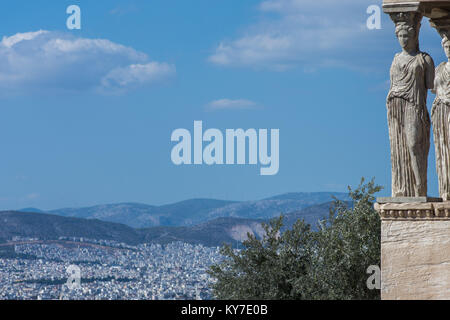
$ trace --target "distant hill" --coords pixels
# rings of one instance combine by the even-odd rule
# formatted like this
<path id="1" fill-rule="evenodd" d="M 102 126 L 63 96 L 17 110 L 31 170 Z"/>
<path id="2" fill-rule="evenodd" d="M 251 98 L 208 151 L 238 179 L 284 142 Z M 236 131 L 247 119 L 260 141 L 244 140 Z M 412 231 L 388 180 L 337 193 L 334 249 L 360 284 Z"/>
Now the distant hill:
<path id="1" fill-rule="evenodd" d="M 112 240 L 132 245 L 143 243 L 156 243 L 165 244 L 175 241 L 180 241 L 193 244 L 202 244 L 208 246 L 220 246 L 224 243 L 233 243 L 244 240 L 248 232 L 262 236 L 261 221 L 257 221 L 245 219 L 223 218 L 190 227 L 157 227 L 142 229 L 135 229 L 125 225 L 97 220 L 89 219 L 65 217 L 48 214 L 7 211 L 0 213 L 0 244 L 17 236 L 31 238 L 38 238 L 42 240 L 57 240 L 61 237 L 80 237 L 99 240 Z"/>
<path id="2" fill-rule="evenodd" d="M 153 210 L 157 207 L 149 205 L 134 203 L 123 203 L 121 204 L 101 205 L 82 208 L 67 208 L 48 211 L 48 213 L 59 215 L 66 217 L 73 217 L 89 219 L 96 219 L 104 221 L 125 224 L 131 227 L 137 228 L 140 227 L 160 225 L 159 215 L 153 215 Z"/>
<path id="3" fill-rule="evenodd" d="M 257 201 L 238 202 L 209 199 L 194 199 L 161 206 L 132 203 L 128 203 L 104 205 L 82 208 L 67 208 L 48 211 L 48 213 L 69 217 L 74 217 L 99 220 L 124 224 L 134 228 L 145 228 L 157 226 L 192 226 L 216 219 L 226 217 L 260 220 L 270 219 L 281 214 L 286 214 L 298 211 L 308 207 L 332 201 L 334 196 L 342 200 L 348 200 L 348 195 L 344 193 L 322 192 L 311 193 L 289 193 Z M 27 209 L 22 211 L 42 213 L 40 209 Z"/>
<path id="4" fill-rule="evenodd" d="M 188 227 L 155 227 L 141 230 L 144 243 L 157 243 L 164 244 L 176 241 L 180 241 L 193 244 L 201 244 L 207 246 L 220 246 L 224 243 L 233 244 L 247 240 L 247 233 L 253 234 L 260 238 L 264 233 L 261 225 L 262 221 L 248 219 L 230 218 L 220 218 L 194 226 Z"/>
<path id="5" fill-rule="evenodd" d="M 122 224 L 92 219 L 66 217 L 50 214 L 5 211 L 0 213 L 0 243 L 11 239 L 15 236 L 37 238 L 45 240 L 56 240 L 60 237 L 81 237 L 100 240 L 112 240 L 133 245 L 141 243 L 157 243 L 164 244 L 176 241 L 180 241 L 193 244 L 202 244 L 208 246 L 221 246 L 224 242 L 233 244 L 247 239 L 247 232 L 260 237 L 264 235 L 261 222 L 268 222 L 268 219 L 246 219 L 234 217 L 225 217 L 215 218 L 209 221 L 190 226 L 161 226 L 146 228 L 135 228 Z M 285 215 L 285 229 L 290 227 L 299 219 L 303 219 L 312 226 L 316 226 L 317 221 L 327 216 L 332 202 L 308 207 Z"/>
<path id="6" fill-rule="evenodd" d="M 45 213 L 45 212 L 37 208 L 23 208 L 25 209 L 21 209 L 20 212 L 28 212 L 41 213 Z"/>
<path id="7" fill-rule="evenodd" d="M 94 239 L 114 240 L 130 244 L 137 244 L 141 242 L 141 238 L 135 229 L 125 225 L 113 223 L 90 219 L 70 218 L 47 214 L 37 213 L 5 211 L 7 212 L 0 212 L 0 240 L 9 240 L 16 236 L 35 238 L 46 240 L 57 240 L 60 236 L 73 237 L 82 237 Z"/>

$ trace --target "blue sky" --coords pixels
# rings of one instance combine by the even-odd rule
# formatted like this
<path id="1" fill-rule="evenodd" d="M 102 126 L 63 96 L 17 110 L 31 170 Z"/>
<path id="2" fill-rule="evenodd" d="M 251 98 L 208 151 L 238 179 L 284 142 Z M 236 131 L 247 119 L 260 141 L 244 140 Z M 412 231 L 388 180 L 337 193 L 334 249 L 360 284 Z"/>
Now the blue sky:
<path id="1" fill-rule="evenodd" d="M 286 192 L 345 191 L 347 185 L 356 186 L 361 177 L 376 177 L 377 183 L 386 187 L 384 194 L 390 194 L 390 164 L 385 102 L 391 60 L 399 48 L 395 38 L 393 23 L 383 13 L 381 30 L 368 30 L 366 8 L 381 1 L 248 0 L 244 1 L 215 0 L 171 1 L 153 0 L 109 1 L 37 1 L 19 0 L 1 4 L 0 61 L 0 139 L 2 154 L 0 161 L 0 209 L 17 209 L 31 206 L 46 209 L 123 202 L 162 204 L 192 198 L 214 198 L 236 200 L 254 200 Z M 175 166 L 170 159 L 172 131 L 178 128 L 193 130 L 194 120 L 202 120 L 206 128 L 273 128 L 280 129 L 280 172 L 274 176 L 259 176 L 259 166 Z M 421 39 L 421 49 L 430 53 L 437 64 L 444 60 L 439 37 L 424 18 Z M 82 30 L 66 29 L 66 8 L 73 3 L 79 5 L 82 13 Z M 429 168 L 429 195 L 437 195 L 437 182 L 432 145 Z M 222 100 L 221 108 L 210 108 Z"/>

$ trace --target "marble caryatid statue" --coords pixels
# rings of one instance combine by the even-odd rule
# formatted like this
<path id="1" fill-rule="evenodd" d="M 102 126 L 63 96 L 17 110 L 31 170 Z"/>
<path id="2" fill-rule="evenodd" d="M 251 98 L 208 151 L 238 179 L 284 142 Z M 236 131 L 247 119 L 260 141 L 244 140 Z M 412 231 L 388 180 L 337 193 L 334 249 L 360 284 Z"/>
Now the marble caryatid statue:
<path id="1" fill-rule="evenodd" d="M 392 178 L 392 197 L 422 197 L 427 196 L 427 168 L 430 143 L 430 119 L 426 104 L 428 89 L 434 88 L 434 81 L 435 69 L 433 59 L 427 54 L 420 51 L 418 38 L 422 14 L 410 12 L 391 15 L 396 25 L 396 35 L 403 51 L 396 54 L 392 64 L 390 73 L 391 85 L 387 100 L 388 121 L 391 150 Z"/>
<path id="2" fill-rule="evenodd" d="M 436 69 L 435 89 L 436 97 L 432 108 L 431 115 L 433 126 L 436 155 L 436 164 L 439 182 L 439 188 L 440 194 L 444 201 L 450 200 L 450 62 L 446 62 L 442 62 Z M 444 37 L 442 43 L 445 52 L 449 60 L 450 61 L 450 40 L 446 37 Z"/>

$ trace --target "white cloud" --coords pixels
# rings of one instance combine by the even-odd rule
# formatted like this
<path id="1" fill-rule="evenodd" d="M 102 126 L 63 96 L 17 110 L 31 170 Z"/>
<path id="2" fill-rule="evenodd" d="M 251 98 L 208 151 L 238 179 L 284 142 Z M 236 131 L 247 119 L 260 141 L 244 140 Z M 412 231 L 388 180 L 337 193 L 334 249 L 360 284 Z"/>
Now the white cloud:
<path id="1" fill-rule="evenodd" d="M 166 63 L 151 62 L 146 64 L 133 64 L 126 67 L 120 67 L 112 70 L 101 79 L 101 87 L 104 90 L 114 89 L 115 90 L 120 90 L 144 84 L 149 84 L 160 81 L 176 73 L 175 67 Z"/>
<path id="2" fill-rule="evenodd" d="M 374 0 L 345 0 L 341 1 L 331 0 L 267 0 L 260 3 L 258 10 L 262 15 L 260 21 L 247 27 L 241 35 L 235 39 L 221 41 L 217 46 L 214 53 L 209 57 L 209 61 L 215 64 L 223 66 L 240 66 L 278 70 L 285 70 L 294 66 L 302 66 L 309 69 L 314 66 L 367 64 L 371 62 L 367 56 L 371 54 L 382 45 L 379 41 L 391 40 L 384 30 L 367 30 L 366 22 L 369 15 L 365 12 L 368 6 L 374 4 Z M 388 16 L 383 14 L 383 22 L 390 23 Z"/>
<path id="3" fill-rule="evenodd" d="M 4 37 L 0 43 L 0 91 L 21 93 L 36 90 L 53 90 L 116 92 L 122 92 L 128 89 L 155 83 L 175 74 L 175 66 L 161 62 L 151 61 L 147 55 L 132 48 L 121 45 L 105 39 L 96 39 L 78 38 L 66 33 L 51 32 L 42 30 L 35 32 L 19 33 L 9 37 Z"/>
<path id="4" fill-rule="evenodd" d="M 238 99 L 234 100 L 230 99 L 219 99 L 221 100 L 216 100 L 211 102 L 207 105 L 207 109 L 210 110 L 220 110 L 241 109 L 253 109 L 257 107 L 257 105 L 255 102 L 245 99 Z"/>
<path id="5" fill-rule="evenodd" d="M 29 193 L 31 194 L 27 194 L 25 197 L 26 200 L 35 200 L 39 198 L 41 196 L 37 193 Z"/>
<path id="6" fill-rule="evenodd" d="M 16 44 L 22 41 L 27 40 L 31 40 L 42 34 L 44 34 L 48 33 L 48 31 L 41 30 L 34 32 L 22 33 L 18 33 L 12 36 L 8 37 L 4 36 L 2 40 L 1 44 L 9 48 L 13 47 Z"/>

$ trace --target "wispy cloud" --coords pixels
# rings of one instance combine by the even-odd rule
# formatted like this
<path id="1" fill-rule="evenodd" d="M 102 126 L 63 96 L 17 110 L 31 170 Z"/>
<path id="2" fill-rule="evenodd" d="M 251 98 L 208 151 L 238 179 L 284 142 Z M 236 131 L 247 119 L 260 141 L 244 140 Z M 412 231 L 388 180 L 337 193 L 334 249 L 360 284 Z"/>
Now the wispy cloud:
<path id="1" fill-rule="evenodd" d="M 45 90 L 82 91 L 90 91 L 108 93 L 122 92 L 132 88 L 153 84 L 176 74 L 175 65 L 162 62 L 151 61 L 147 55 L 132 48 L 118 44 L 106 39 L 95 39 L 81 38 L 65 33 L 52 32 L 41 30 L 36 32 L 18 33 L 9 37 L 5 36 L 0 43 L 0 91 L 5 92 L 21 93 L 37 90 L 41 91 Z"/>
<path id="2" fill-rule="evenodd" d="M 144 84 L 148 84 L 158 82 L 171 76 L 176 73 L 175 67 L 166 63 L 152 62 L 145 64 L 134 64 L 124 67 L 118 67 L 112 70 L 101 79 L 101 85 L 100 87 L 102 91 L 118 91 L 125 90 L 131 87 L 135 87 Z"/>
<path id="3" fill-rule="evenodd" d="M 131 3 L 133 4 L 128 4 L 124 6 L 119 6 L 115 7 L 109 11 L 109 14 L 119 16 L 138 11 L 138 9 L 135 4 Z"/>
<path id="4" fill-rule="evenodd" d="M 24 197 L 26 201 L 27 200 L 35 200 L 39 198 L 41 196 L 37 193 L 31 193 L 29 194 L 28 194 Z"/>
<path id="5" fill-rule="evenodd" d="M 28 180 L 28 176 L 21 174 L 17 175 L 16 174 L 15 179 L 18 181 L 26 181 Z"/>
<path id="6" fill-rule="evenodd" d="M 206 108 L 210 111 L 223 110 L 228 110 L 249 109 L 254 109 L 258 107 L 257 103 L 254 102 L 250 100 L 244 99 L 238 99 L 234 100 L 230 99 L 220 99 L 211 102 L 207 104 Z"/>
<path id="7" fill-rule="evenodd" d="M 377 3 L 372 0 L 346 0 L 342 1 L 330 0 L 267 0 L 260 3 L 257 10 L 263 15 L 258 23 L 248 26 L 241 36 L 233 40 L 225 40 L 220 42 L 208 60 L 216 65 L 261 68 L 283 71 L 294 66 L 302 66 L 309 69 L 318 66 L 335 66 L 354 65 L 374 62 L 367 55 L 372 56 L 377 47 L 373 47 L 385 34 L 383 30 L 372 31 L 367 29 L 366 22 L 368 17 L 366 10 L 369 5 Z"/>

